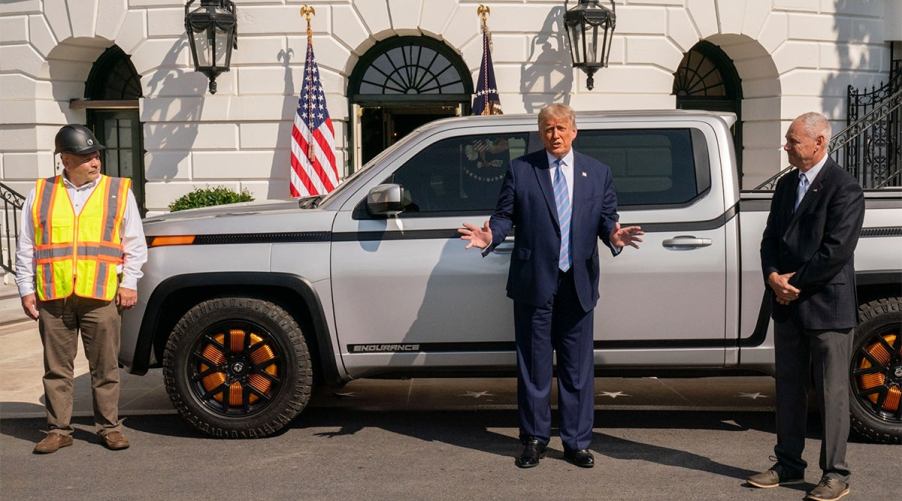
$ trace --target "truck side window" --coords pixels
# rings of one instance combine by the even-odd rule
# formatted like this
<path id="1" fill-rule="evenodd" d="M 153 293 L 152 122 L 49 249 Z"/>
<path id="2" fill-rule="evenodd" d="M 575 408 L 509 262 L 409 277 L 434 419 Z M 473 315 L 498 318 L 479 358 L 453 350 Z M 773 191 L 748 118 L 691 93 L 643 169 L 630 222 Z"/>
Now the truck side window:
<path id="1" fill-rule="evenodd" d="M 405 210 L 402 216 L 451 215 L 457 213 L 477 212 L 482 213 L 491 212 L 495 207 L 503 178 L 511 160 L 526 153 L 527 133 L 510 133 L 461 136 L 443 140 L 428 146 L 400 167 L 383 182 L 400 184 L 407 193 Z"/>
<path id="2" fill-rule="evenodd" d="M 710 171 L 708 163 L 707 150 L 703 134 L 693 129 L 678 129 L 600 130 L 580 130 L 573 146 L 576 150 L 600 160 L 612 168 L 619 206 L 661 206 L 684 205 L 693 201 L 710 186 Z"/>

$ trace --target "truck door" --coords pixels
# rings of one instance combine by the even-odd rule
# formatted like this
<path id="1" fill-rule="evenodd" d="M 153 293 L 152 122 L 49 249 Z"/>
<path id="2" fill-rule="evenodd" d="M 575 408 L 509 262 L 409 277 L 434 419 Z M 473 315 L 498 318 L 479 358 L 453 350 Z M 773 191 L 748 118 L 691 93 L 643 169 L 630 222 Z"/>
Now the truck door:
<path id="1" fill-rule="evenodd" d="M 574 148 L 609 165 L 614 175 L 622 224 L 641 224 L 646 234 L 639 250 L 628 248 L 615 258 L 602 243 L 600 249 L 601 265 L 600 298 L 595 314 L 596 361 L 599 365 L 648 366 L 718 366 L 724 363 L 725 339 L 727 226 L 732 216 L 725 210 L 721 176 L 710 174 L 719 168 L 715 136 L 710 126 L 699 123 L 665 125 L 643 123 L 634 125 L 615 125 L 609 129 L 580 128 Z"/>
<path id="2" fill-rule="evenodd" d="M 355 376 L 365 375 L 369 370 L 423 366 L 434 368 L 461 366 L 490 368 L 514 365 L 512 305 L 504 293 L 512 241 L 484 258 L 477 249 L 467 249 L 455 230 L 465 222 L 481 225 L 494 209 L 502 180 L 510 160 L 527 152 L 527 134 L 495 132 L 482 126 L 476 134 L 471 126 L 464 135 L 451 131 L 423 142 L 394 159 L 387 160 L 390 166 L 354 195 L 339 212 L 333 228 L 332 270 L 336 327 L 346 368 Z M 400 184 L 406 192 L 405 211 L 396 217 L 373 217 L 366 212 L 365 201 L 368 190 L 381 183 Z"/>

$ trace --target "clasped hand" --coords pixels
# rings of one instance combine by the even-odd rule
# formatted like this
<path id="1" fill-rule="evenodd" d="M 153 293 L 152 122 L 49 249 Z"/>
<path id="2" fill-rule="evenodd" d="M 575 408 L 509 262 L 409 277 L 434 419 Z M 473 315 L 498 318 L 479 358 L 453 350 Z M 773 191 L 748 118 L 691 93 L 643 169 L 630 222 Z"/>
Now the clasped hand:
<path id="1" fill-rule="evenodd" d="M 780 274 L 776 272 L 772 272 L 768 277 L 768 284 L 775 293 L 777 302 L 782 305 L 787 305 L 792 301 L 797 300 L 801 291 L 797 288 L 789 284 L 789 280 L 795 273 L 793 272 L 784 274 Z"/>

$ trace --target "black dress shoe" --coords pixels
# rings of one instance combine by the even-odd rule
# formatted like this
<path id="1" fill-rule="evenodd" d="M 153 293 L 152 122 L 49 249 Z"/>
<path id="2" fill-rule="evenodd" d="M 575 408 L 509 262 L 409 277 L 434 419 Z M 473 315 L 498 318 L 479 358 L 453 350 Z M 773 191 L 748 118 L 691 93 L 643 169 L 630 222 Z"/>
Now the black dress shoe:
<path id="1" fill-rule="evenodd" d="M 541 458 L 545 456 L 547 444 L 543 443 L 537 439 L 533 438 L 524 440 L 524 448 L 520 456 L 515 461 L 516 466 L 523 468 L 530 468 L 538 465 Z"/>
<path id="2" fill-rule="evenodd" d="M 579 467 L 586 468 L 592 468 L 594 465 L 594 455 L 587 449 L 582 449 L 578 450 L 565 450 L 564 456 L 567 461 Z"/>

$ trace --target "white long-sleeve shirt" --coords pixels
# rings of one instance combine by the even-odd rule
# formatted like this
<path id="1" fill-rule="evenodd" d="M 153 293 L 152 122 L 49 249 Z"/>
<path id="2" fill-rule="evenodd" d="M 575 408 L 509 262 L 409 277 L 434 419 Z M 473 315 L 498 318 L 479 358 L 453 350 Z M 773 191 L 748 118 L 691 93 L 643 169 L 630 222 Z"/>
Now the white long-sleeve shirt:
<path id="1" fill-rule="evenodd" d="M 117 265 L 117 271 L 122 276 L 120 286 L 124 288 L 137 289 L 138 280 L 143 276 L 141 267 L 147 260 L 147 247 L 139 210 L 133 194 L 129 189 L 127 196 L 126 207 L 120 231 L 123 247 L 123 265 Z M 34 240 L 34 227 L 32 215 L 35 193 L 33 188 L 26 198 L 22 209 L 19 235 L 16 254 L 16 283 L 21 297 L 35 293 Z M 76 216 L 79 215 L 86 202 L 97 185 L 99 178 L 78 187 L 71 183 L 64 174 L 63 178 L 65 187 L 74 209 Z"/>

